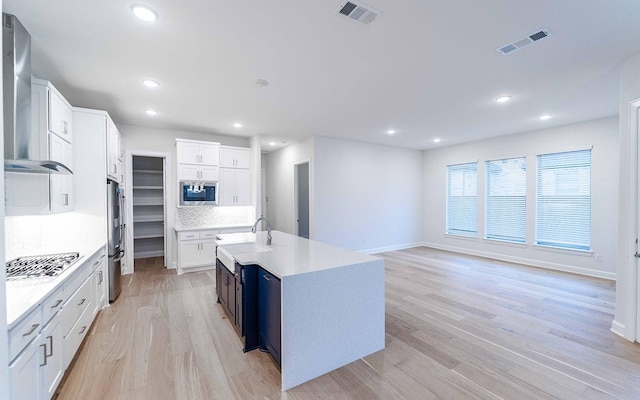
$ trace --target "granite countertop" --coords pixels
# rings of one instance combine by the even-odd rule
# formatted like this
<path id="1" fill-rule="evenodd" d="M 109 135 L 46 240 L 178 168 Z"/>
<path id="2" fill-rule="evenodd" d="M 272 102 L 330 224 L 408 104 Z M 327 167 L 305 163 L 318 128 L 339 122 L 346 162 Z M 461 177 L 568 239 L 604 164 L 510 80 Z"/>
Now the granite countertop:
<path id="1" fill-rule="evenodd" d="M 291 276 L 320 271 L 328 269 L 380 260 L 380 258 L 331 245 L 303 238 L 278 231 L 272 231 L 272 245 L 266 245 L 267 237 L 267 232 L 227 234 L 219 234 L 218 246 L 226 251 L 241 265 L 248 265 L 255 264 L 259 265 L 280 279 Z M 247 252 L 247 247 L 238 246 L 234 250 L 234 243 L 245 243 L 254 242 L 261 245 L 262 250 L 267 247 L 270 251 L 263 251 Z"/>
<path id="2" fill-rule="evenodd" d="M 80 259 L 57 276 L 28 279 L 6 280 L 7 307 L 7 321 L 8 329 L 12 328 L 21 321 L 26 314 L 35 308 L 52 293 L 57 289 L 81 266 L 98 251 L 105 247 L 106 243 L 87 243 L 75 248 L 75 250 L 63 249 L 54 253 L 61 253 L 69 251 L 78 251 L 80 254 Z"/>

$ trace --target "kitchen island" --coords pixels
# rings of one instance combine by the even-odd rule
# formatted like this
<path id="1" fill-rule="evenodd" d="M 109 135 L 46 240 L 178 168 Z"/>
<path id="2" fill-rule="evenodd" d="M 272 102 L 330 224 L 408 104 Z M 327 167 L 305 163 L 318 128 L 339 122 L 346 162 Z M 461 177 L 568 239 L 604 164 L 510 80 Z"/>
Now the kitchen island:
<path id="1" fill-rule="evenodd" d="M 257 266 L 264 275 L 258 279 L 279 280 L 280 333 L 279 356 L 283 391 L 289 389 L 380 350 L 385 347 L 384 316 L 384 263 L 382 259 L 273 230 L 271 244 L 267 246 L 267 232 L 219 235 L 218 246 L 218 258 L 229 259 L 240 266 Z M 257 306 L 260 310 L 273 308 L 272 294 L 266 296 L 259 294 Z"/>

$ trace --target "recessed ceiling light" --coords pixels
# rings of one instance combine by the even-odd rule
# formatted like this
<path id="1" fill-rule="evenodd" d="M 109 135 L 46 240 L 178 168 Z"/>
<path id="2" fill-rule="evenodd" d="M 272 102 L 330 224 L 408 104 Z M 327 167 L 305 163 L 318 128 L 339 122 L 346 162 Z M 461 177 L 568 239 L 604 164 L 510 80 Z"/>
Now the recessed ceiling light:
<path id="1" fill-rule="evenodd" d="M 152 88 L 156 88 L 160 85 L 159 84 L 157 81 L 149 79 L 145 79 L 141 82 L 147 87 Z"/>
<path id="2" fill-rule="evenodd" d="M 441 141 L 441 139 L 440 138 L 436 138 L 432 141 L 435 143 L 440 143 Z"/>
<path id="3" fill-rule="evenodd" d="M 501 96 L 496 98 L 496 102 L 500 103 L 504 103 L 509 101 L 511 98 L 511 96 Z"/>
<path id="4" fill-rule="evenodd" d="M 145 113 L 150 116 L 154 116 L 158 115 L 158 112 L 155 110 L 151 109 L 147 109 L 146 111 L 145 109 Z"/>
<path id="5" fill-rule="evenodd" d="M 544 115 L 540 115 L 539 119 L 542 120 L 547 120 L 551 118 L 553 116 L 550 114 L 542 114 Z"/>
<path id="6" fill-rule="evenodd" d="M 267 80 L 263 79 L 257 79 L 255 82 L 257 86 L 261 87 L 265 87 L 269 85 L 269 82 Z"/>
<path id="7" fill-rule="evenodd" d="M 276 144 L 276 142 L 272 142 L 274 141 L 270 142 L 269 143 L 270 146 L 275 146 Z"/>
<path id="8" fill-rule="evenodd" d="M 154 10 L 148 6 L 143 4 L 135 3 L 130 7 L 135 16 L 144 21 L 148 22 L 152 22 L 158 19 L 158 13 Z"/>
<path id="9" fill-rule="evenodd" d="M 390 129 L 386 131 L 387 134 L 392 135 L 396 133 L 396 131 L 392 129 Z"/>
<path id="10" fill-rule="evenodd" d="M 233 126 L 236 128 L 241 128 L 243 125 L 241 123 L 237 122 L 232 124 L 234 125 Z"/>

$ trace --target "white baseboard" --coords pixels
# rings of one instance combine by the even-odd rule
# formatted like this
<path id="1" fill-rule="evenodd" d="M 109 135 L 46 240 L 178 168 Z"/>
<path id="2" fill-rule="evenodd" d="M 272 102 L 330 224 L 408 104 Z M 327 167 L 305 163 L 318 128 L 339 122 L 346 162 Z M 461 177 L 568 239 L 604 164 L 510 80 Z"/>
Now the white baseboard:
<path id="1" fill-rule="evenodd" d="M 617 277 L 615 273 L 594 270 L 570 265 L 548 262 L 532 259 L 504 255 L 504 254 L 480 251 L 432 243 L 424 242 L 419 245 L 427 247 L 460 253 L 488 258 L 536 267 L 560 271 L 601 278 L 615 281 Z"/>
<path id="2" fill-rule="evenodd" d="M 424 245 L 418 241 L 414 243 L 402 244 L 398 245 L 388 246 L 377 248 L 361 250 L 358 250 L 358 252 L 368 254 L 373 254 L 391 251 L 396 251 L 416 247 Z"/>
<path id="3" fill-rule="evenodd" d="M 634 341 L 634 338 L 630 338 L 626 336 L 626 329 L 625 325 L 622 324 L 615 320 L 612 323 L 611 331 L 619 336 L 620 336 L 630 341 Z"/>

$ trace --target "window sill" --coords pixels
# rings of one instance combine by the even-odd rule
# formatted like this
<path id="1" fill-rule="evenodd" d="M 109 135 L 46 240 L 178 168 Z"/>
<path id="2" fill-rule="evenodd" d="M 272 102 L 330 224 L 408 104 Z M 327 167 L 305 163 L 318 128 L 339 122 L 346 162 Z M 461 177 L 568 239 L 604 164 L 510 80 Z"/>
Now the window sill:
<path id="1" fill-rule="evenodd" d="M 445 231 L 444 236 L 444 237 L 451 238 L 467 240 L 474 241 L 479 241 L 479 238 L 476 236 L 467 236 L 454 234 L 446 233 Z"/>
<path id="2" fill-rule="evenodd" d="M 528 244 L 526 243 L 509 241 L 497 239 L 484 238 L 483 241 L 489 244 L 494 244 L 512 247 L 521 248 L 527 248 Z"/>
<path id="3" fill-rule="evenodd" d="M 576 255 L 587 257 L 592 257 L 594 251 L 590 250 L 568 249 L 543 245 L 534 244 L 532 247 L 539 250 L 546 251 L 554 252 L 563 254 Z"/>

